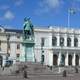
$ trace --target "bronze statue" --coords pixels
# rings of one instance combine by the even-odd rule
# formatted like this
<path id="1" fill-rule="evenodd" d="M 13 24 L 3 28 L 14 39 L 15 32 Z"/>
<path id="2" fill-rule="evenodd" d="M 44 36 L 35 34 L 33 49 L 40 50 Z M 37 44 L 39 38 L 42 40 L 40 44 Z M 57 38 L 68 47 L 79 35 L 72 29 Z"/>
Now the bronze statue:
<path id="1" fill-rule="evenodd" d="M 24 34 L 24 38 L 26 39 L 29 39 L 30 35 L 32 37 L 34 34 L 33 30 L 33 26 L 30 20 L 30 18 L 25 18 L 24 21 L 24 26 L 23 24 L 24 28 L 24 32 L 23 30 Z"/>

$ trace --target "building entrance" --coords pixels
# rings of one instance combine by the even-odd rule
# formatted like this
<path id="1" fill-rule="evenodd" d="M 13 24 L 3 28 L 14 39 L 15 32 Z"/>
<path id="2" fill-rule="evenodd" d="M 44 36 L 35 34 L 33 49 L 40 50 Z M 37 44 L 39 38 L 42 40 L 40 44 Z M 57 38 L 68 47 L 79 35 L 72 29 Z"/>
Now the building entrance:
<path id="1" fill-rule="evenodd" d="M 72 64 L 72 55 L 69 55 L 68 63 L 70 67 Z"/>
<path id="2" fill-rule="evenodd" d="M 0 65 L 2 68 L 2 63 L 3 59 L 1 55 L 0 56 Z"/>
<path id="3" fill-rule="evenodd" d="M 75 63 L 77 67 L 79 64 L 79 56 L 77 54 L 76 56 Z"/>
<path id="4" fill-rule="evenodd" d="M 53 65 L 57 65 L 58 59 L 58 57 L 55 53 L 53 56 Z"/>

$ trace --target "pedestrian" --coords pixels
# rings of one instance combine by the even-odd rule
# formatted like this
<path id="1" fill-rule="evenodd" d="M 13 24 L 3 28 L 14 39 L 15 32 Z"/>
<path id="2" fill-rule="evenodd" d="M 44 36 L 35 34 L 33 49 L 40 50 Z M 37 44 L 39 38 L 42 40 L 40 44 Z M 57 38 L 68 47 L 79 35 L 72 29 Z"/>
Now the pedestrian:
<path id="1" fill-rule="evenodd" d="M 3 72 L 4 70 L 4 65 L 2 68 Z"/>
<path id="2" fill-rule="evenodd" d="M 26 78 L 28 78 L 26 69 L 24 69 L 23 73 L 23 77 Z"/>

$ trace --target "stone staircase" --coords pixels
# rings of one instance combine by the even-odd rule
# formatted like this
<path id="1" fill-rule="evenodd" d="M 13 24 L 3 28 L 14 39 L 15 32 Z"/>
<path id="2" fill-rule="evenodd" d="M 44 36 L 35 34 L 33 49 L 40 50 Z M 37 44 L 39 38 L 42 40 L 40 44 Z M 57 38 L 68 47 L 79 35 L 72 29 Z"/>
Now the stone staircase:
<path id="1" fill-rule="evenodd" d="M 25 62 L 27 63 L 20 63 L 18 66 L 20 71 L 21 70 L 22 70 L 24 66 L 28 67 L 26 68 L 27 74 L 32 75 L 49 75 L 54 74 L 56 73 L 52 70 L 50 70 L 50 68 L 45 65 L 41 65 L 43 64 L 36 62 L 38 63 L 29 62 Z"/>
<path id="2" fill-rule="evenodd" d="M 46 65 L 43 65 L 41 63 L 38 62 L 35 63 L 35 62 L 20 62 L 15 64 L 15 65 L 12 66 L 4 69 L 3 71 L 2 68 L 0 68 L 0 75 L 6 74 L 6 75 L 15 75 L 18 74 L 18 75 L 23 75 L 23 72 L 25 68 L 26 71 L 28 75 L 53 75 L 53 74 L 56 75 L 56 74 L 60 74 L 61 76 L 63 70 L 67 70 L 67 72 L 68 74 L 71 74 L 75 72 L 74 68 L 71 67 L 61 67 L 60 69 L 61 69 L 61 72 L 59 72 L 59 67 L 55 67 L 54 66 L 51 68 L 49 66 Z M 79 68 L 80 69 L 80 68 Z M 80 70 L 79 70 L 80 71 Z M 19 73 L 18 73 L 19 72 Z"/>

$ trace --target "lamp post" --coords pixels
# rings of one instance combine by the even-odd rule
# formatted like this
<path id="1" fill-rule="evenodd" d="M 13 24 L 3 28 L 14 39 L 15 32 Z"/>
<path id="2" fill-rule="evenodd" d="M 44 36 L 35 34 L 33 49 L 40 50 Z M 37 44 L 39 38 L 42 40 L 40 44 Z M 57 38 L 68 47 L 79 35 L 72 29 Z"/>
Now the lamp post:
<path id="1" fill-rule="evenodd" d="M 75 14 L 76 13 L 76 9 L 75 8 L 72 8 L 68 9 L 68 29 L 70 26 L 70 18 L 71 14 Z"/>
<path id="2" fill-rule="evenodd" d="M 62 37 L 60 40 L 60 45 L 61 43 L 60 47 L 61 45 L 60 53 L 60 57 L 59 68 L 59 73 L 60 73 L 62 68 L 61 67 L 63 66 L 62 57 L 62 49 L 64 45 L 64 39 Z"/>
<path id="3" fill-rule="evenodd" d="M 9 54 L 10 56 L 9 51 L 9 44 L 10 34 L 8 34 L 6 35 L 7 41 L 7 53 L 6 60 L 8 60 Z"/>
<path id="4" fill-rule="evenodd" d="M 42 66 L 44 62 L 44 57 L 43 52 L 44 54 L 43 46 L 41 46 L 41 62 Z"/>

